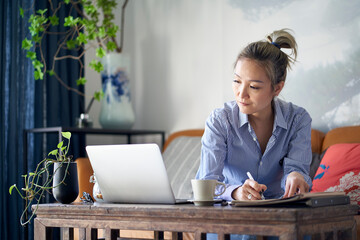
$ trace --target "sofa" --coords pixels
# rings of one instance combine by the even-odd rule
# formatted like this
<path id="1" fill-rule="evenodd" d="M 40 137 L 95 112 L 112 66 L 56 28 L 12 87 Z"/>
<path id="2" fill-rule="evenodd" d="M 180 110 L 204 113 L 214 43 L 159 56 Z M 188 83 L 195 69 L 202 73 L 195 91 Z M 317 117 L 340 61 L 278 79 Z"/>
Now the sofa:
<path id="1" fill-rule="evenodd" d="M 310 173 L 311 177 L 314 178 L 312 191 L 344 191 L 350 195 L 352 204 L 360 204 L 360 181 L 353 181 L 350 187 L 343 183 L 339 184 L 339 181 L 345 177 L 352 179 L 359 177 L 360 171 L 360 131 L 360 126 L 347 126 L 333 129 L 326 134 L 315 129 L 311 130 L 311 141 L 313 156 Z M 190 181 L 194 177 L 199 165 L 200 158 L 201 140 L 204 130 L 202 129 L 192 129 L 173 133 L 167 139 L 164 145 L 163 152 L 164 163 L 167 168 L 170 181 L 176 198 L 191 198 L 192 196 Z M 83 191 L 92 194 L 92 188 L 93 184 L 88 181 L 93 172 L 90 164 L 87 158 L 78 158 L 79 191 L 80 193 L 77 201 L 80 201 L 79 197 Z M 153 238 L 155 233 L 147 231 L 121 231 L 121 237 L 128 238 Z M 360 239 L 360 213 L 355 217 L 357 222 L 357 239 Z M 184 239 L 193 239 L 192 233 L 184 233 Z M 165 239 L 171 238 L 171 233 L 165 233 Z M 334 175 L 333 169 L 340 169 Z M 352 164 L 345 164 L 347 160 Z"/>
<path id="2" fill-rule="evenodd" d="M 313 174 L 313 183 L 312 192 L 333 191 L 343 191 L 350 196 L 351 203 L 360 205 L 360 126 L 348 126 L 335 128 L 325 134 L 322 132 L 313 129 L 311 135 L 313 158 L 310 174 Z M 360 208 L 359 212 L 355 219 L 357 223 L 357 239 L 360 240 Z"/>

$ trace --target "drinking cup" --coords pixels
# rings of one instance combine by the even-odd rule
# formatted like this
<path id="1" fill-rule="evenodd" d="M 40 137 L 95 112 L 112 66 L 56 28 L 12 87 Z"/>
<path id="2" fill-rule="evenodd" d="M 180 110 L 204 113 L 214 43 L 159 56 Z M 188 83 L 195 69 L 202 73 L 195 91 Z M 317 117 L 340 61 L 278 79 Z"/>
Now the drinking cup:
<path id="1" fill-rule="evenodd" d="M 216 180 L 193 179 L 192 178 L 191 182 L 194 195 L 194 200 L 197 201 L 213 201 L 214 197 L 222 195 L 225 191 L 227 186 L 223 183 Z M 215 194 L 215 190 L 217 185 L 221 185 L 223 186 L 223 190 L 220 194 Z"/>

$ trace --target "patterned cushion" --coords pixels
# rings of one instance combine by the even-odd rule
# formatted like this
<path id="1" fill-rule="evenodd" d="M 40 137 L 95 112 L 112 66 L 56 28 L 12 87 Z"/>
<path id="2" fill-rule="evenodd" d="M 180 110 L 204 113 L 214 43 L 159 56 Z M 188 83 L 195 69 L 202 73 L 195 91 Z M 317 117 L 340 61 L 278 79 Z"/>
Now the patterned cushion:
<path id="1" fill-rule="evenodd" d="M 200 161 L 201 147 L 201 137 L 185 137 L 179 137 L 173 140 L 169 146 L 168 146 L 163 154 L 163 157 L 168 174 L 175 197 L 179 199 L 192 199 L 192 194 L 191 179 L 194 179 L 199 166 Z"/>
<path id="2" fill-rule="evenodd" d="M 315 175 L 313 182 L 312 192 L 321 192 L 344 191 L 350 198 L 352 202 L 360 205 L 360 144 L 335 144 L 328 148 Z"/>
<path id="3" fill-rule="evenodd" d="M 312 155 L 312 162 L 311 162 L 309 175 L 311 178 L 313 180 L 317 170 L 324 155 L 326 151 L 326 149 L 324 152 L 320 154 L 316 152 L 313 152 Z"/>

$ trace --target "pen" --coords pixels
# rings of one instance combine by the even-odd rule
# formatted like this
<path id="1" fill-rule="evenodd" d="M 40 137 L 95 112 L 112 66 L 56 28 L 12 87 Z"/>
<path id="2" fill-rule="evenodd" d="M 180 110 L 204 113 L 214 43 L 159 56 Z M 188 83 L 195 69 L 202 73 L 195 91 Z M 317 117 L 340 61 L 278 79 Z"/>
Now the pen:
<path id="1" fill-rule="evenodd" d="M 248 173 L 247 171 L 247 177 L 248 175 L 249 179 L 254 180 L 254 179 L 249 171 Z M 263 194 L 263 190 L 260 192 L 259 192 L 261 196 L 261 199 L 264 200 L 265 200 L 265 198 Z"/>

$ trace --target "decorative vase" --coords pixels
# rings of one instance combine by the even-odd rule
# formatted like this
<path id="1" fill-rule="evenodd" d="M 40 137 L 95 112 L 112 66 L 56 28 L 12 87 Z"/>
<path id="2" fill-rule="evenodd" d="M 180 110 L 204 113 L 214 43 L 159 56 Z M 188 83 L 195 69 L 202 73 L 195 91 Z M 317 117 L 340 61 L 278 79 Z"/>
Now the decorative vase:
<path id="1" fill-rule="evenodd" d="M 99 120 L 102 127 L 104 128 L 129 129 L 133 126 L 135 120 L 134 111 L 133 111 L 130 93 L 130 86 L 127 74 L 129 70 L 129 59 L 122 54 L 116 53 L 109 53 L 103 58 L 102 63 L 104 67 L 104 71 L 101 73 L 102 81 L 102 88 L 104 93 L 104 97 L 101 101 L 101 108 Z"/>
<path id="2" fill-rule="evenodd" d="M 95 172 L 90 178 L 90 182 L 93 183 L 94 183 L 93 190 L 93 198 L 96 200 L 94 201 L 100 202 L 104 202 L 102 195 L 101 190 L 98 183 L 97 182 L 95 175 Z"/>
<path id="3" fill-rule="evenodd" d="M 79 193 L 78 179 L 77 168 L 77 162 L 63 163 L 56 162 L 54 165 L 54 169 L 53 188 L 52 190 L 54 198 L 59 202 L 64 204 L 68 204 L 73 202 L 77 197 Z"/>

